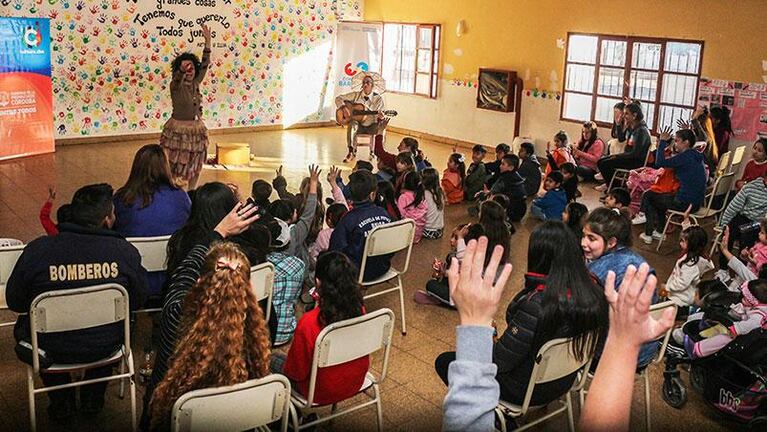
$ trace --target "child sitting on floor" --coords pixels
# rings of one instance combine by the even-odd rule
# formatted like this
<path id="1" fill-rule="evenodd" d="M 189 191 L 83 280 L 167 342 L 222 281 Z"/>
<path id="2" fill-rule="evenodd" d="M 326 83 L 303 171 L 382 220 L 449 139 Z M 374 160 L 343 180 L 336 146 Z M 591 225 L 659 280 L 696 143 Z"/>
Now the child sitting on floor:
<path id="1" fill-rule="evenodd" d="M 401 193 L 397 201 L 397 206 L 403 218 L 409 218 L 414 220 L 416 228 L 415 229 L 414 243 L 419 243 L 423 235 L 423 231 L 426 223 L 426 216 L 428 209 L 428 205 L 425 196 L 425 192 L 420 178 L 420 174 L 412 170 L 406 174 L 403 184 Z"/>
<path id="2" fill-rule="evenodd" d="M 624 209 L 624 208 L 628 210 L 631 203 L 631 197 L 629 193 L 626 189 L 622 188 L 612 188 L 607 194 L 605 198 L 604 206 L 609 209 L 616 209 L 620 210 Z"/>
<path id="3" fill-rule="evenodd" d="M 465 157 L 459 153 L 452 153 L 448 159 L 447 168 L 443 171 L 442 187 L 446 196 L 448 204 L 457 204 L 463 201 L 464 197 L 463 183 L 466 175 L 465 172 Z"/>
<path id="4" fill-rule="evenodd" d="M 427 208 L 426 221 L 423 233 L 423 237 L 429 239 L 438 239 L 442 237 L 444 226 L 444 215 L 445 195 L 440 185 L 439 172 L 433 168 L 426 168 L 421 172 L 422 182 L 425 192 L 425 199 L 427 203 Z"/>
<path id="5" fill-rule="evenodd" d="M 700 281 L 703 274 L 713 269 L 713 264 L 705 255 L 705 251 L 708 240 L 708 236 L 704 229 L 699 226 L 690 226 L 682 231 L 679 242 L 682 255 L 677 261 L 667 281 L 658 292 L 661 297 L 666 297 L 678 306 L 677 318 L 687 316 L 689 308 L 693 303 L 696 287 Z"/>
<path id="6" fill-rule="evenodd" d="M 547 142 L 547 157 L 549 154 L 554 161 L 556 166 L 559 167 L 563 164 L 568 162 L 575 165 L 575 160 L 572 155 L 569 142 L 569 138 L 565 131 L 560 130 L 554 137 L 554 149 L 551 151 L 551 142 Z M 547 175 L 553 171 L 558 169 L 551 165 L 547 165 L 546 172 Z"/>
<path id="7" fill-rule="evenodd" d="M 328 249 L 333 230 L 338 222 L 348 210 L 344 203 L 333 203 L 328 208 L 326 212 L 326 223 L 328 227 L 320 231 L 315 242 L 310 249 L 310 255 L 313 261 L 315 261 L 320 253 L 325 251 Z"/>
<path id="8" fill-rule="evenodd" d="M 583 204 L 575 202 L 569 202 L 562 215 L 562 220 L 570 229 L 579 241 L 583 234 L 583 227 L 588 214 L 588 208 Z"/>
<path id="9" fill-rule="evenodd" d="M 760 222 L 760 229 L 758 237 L 758 241 L 753 247 L 741 249 L 741 256 L 747 263 L 748 267 L 754 274 L 758 274 L 761 268 L 767 261 L 767 219 L 762 219 Z"/>
<path id="10" fill-rule="evenodd" d="M 550 220 L 548 219 L 560 220 L 567 203 L 567 199 L 566 194 L 561 187 L 563 180 L 561 172 L 557 171 L 553 171 L 546 176 L 544 183 L 544 191 L 540 192 L 538 197 L 533 200 L 531 208 L 532 216 L 542 220 Z"/>
<path id="11" fill-rule="evenodd" d="M 472 150 L 472 161 L 467 170 L 466 176 L 464 180 L 464 194 L 465 200 L 474 200 L 476 195 L 483 189 L 487 175 L 485 165 L 483 161 L 488 150 L 481 144 L 476 144 Z"/>

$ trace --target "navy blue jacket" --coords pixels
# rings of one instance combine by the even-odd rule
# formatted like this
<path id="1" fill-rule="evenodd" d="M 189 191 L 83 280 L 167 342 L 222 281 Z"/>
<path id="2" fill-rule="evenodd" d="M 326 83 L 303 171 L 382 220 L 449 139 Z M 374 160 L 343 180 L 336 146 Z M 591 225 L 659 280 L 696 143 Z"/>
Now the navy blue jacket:
<path id="1" fill-rule="evenodd" d="M 136 248 L 114 231 L 88 228 L 63 222 L 59 227 L 60 233 L 56 236 L 43 236 L 29 243 L 24 249 L 8 280 L 6 298 L 9 308 L 15 312 L 27 313 L 34 298 L 43 293 L 56 290 L 73 289 L 97 284 L 114 283 L 122 285 L 128 291 L 131 310 L 136 310 L 143 305 L 147 289 L 147 274 L 141 265 L 141 258 Z M 83 330 L 39 335 L 38 341 L 40 348 L 46 350 L 55 361 L 57 352 L 69 356 L 89 356 L 94 353 L 102 353 L 116 349 L 123 341 L 123 331 L 122 322 Z M 16 340 L 30 340 L 29 316 L 21 315 L 16 322 L 14 333 Z"/>
<path id="2" fill-rule="evenodd" d="M 704 155 L 693 149 L 689 149 L 669 158 L 665 158 L 664 151 L 669 142 L 664 141 L 660 141 L 656 153 L 656 160 L 655 164 L 658 168 L 665 167 L 674 168 L 674 173 L 680 183 L 680 187 L 676 195 L 677 200 L 684 203 L 691 204 L 696 208 L 703 204 L 705 196 L 707 178 L 704 165 Z"/>
<path id="3" fill-rule="evenodd" d="M 377 226 L 393 222 L 385 209 L 376 205 L 369 201 L 354 203 L 353 208 L 343 216 L 335 227 L 331 236 L 329 250 L 344 252 L 359 268 L 362 261 L 366 239 L 369 232 Z M 381 276 L 389 270 L 390 266 L 391 254 L 367 258 L 364 280 L 372 280 Z"/>

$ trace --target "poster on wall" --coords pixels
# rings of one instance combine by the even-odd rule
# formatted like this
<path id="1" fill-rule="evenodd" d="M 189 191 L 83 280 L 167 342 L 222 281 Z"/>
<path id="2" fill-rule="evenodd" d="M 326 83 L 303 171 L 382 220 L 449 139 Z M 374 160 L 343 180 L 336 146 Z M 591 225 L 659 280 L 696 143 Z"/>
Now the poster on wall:
<path id="1" fill-rule="evenodd" d="M 51 71 L 50 24 L 48 19 L 34 18 L 14 18 L 0 17 L 0 160 L 24 156 L 54 152 L 54 142 Z"/>
<path id="2" fill-rule="evenodd" d="M 383 34 L 383 23 L 349 22 L 339 22 L 338 27 L 335 52 L 336 53 L 335 74 L 336 78 L 334 95 L 338 96 L 359 89 L 352 89 L 352 78 L 359 73 L 370 72 L 381 73 Z"/>
<path id="3" fill-rule="evenodd" d="M 767 85 L 763 83 L 747 83 L 723 80 L 714 80 L 706 78 L 701 78 L 699 86 L 699 104 L 706 106 L 718 105 L 727 107 L 731 112 L 731 120 L 733 132 L 736 139 L 747 141 L 754 141 L 759 136 L 767 136 Z"/>

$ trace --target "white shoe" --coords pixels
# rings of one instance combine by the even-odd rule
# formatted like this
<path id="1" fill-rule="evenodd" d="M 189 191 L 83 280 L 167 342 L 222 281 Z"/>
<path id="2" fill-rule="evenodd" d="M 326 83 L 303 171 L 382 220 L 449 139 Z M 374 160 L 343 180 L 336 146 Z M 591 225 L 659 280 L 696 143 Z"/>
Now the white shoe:
<path id="1" fill-rule="evenodd" d="M 653 231 L 652 235 L 652 239 L 657 240 L 665 239 L 665 237 L 663 234 L 663 233 L 657 231 Z"/>
<path id="2" fill-rule="evenodd" d="M 596 186 L 593 188 L 597 191 L 602 192 L 606 191 L 608 186 L 606 184 L 603 184 Z"/>
<path id="3" fill-rule="evenodd" d="M 594 178 L 599 181 L 604 181 L 604 178 L 601 173 L 602 172 L 595 174 Z"/>
<path id="4" fill-rule="evenodd" d="M 730 282 L 731 278 L 728 271 L 723 269 L 719 269 L 715 274 L 715 278 L 720 280 L 722 283 L 727 284 Z"/>
<path id="5" fill-rule="evenodd" d="M 649 245 L 653 243 L 653 236 L 649 236 L 644 233 L 640 233 L 639 237 L 645 244 Z"/>
<path id="6" fill-rule="evenodd" d="M 640 212 L 632 219 L 632 225 L 640 225 L 646 223 L 646 218 L 645 214 Z"/>

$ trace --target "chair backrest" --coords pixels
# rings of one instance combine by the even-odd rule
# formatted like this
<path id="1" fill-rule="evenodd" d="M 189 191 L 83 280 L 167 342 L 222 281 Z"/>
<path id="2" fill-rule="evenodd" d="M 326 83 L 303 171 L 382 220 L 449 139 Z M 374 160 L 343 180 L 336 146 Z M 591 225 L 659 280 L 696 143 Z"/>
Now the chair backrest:
<path id="1" fill-rule="evenodd" d="M 730 164 L 732 153 L 731 151 L 728 151 L 721 155 L 720 155 L 716 170 L 717 170 L 717 175 L 720 175 L 726 172 Z"/>
<path id="2" fill-rule="evenodd" d="M 5 295 L 6 285 L 12 271 L 25 246 L 23 245 L 0 247 L 0 309 L 7 309 L 7 304 Z"/>
<path id="3" fill-rule="evenodd" d="M 387 307 L 358 317 L 334 323 L 327 326 L 321 331 L 316 340 L 307 399 L 307 404 L 312 405 L 318 368 L 333 366 L 351 361 L 368 355 L 381 349 L 385 349 L 379 383 L 384 380 L 387 372 L 389 354 L 391 346 L 394 317 L 394 313 Z"/>
<path id="4" fill-rule="evenodd" d="M 196 390 L 183 394 L 174 404 L 172 412 L 172 431 L 177 432 L 237 431 L 254 429 L 282 419 L 282 431 L 287 430 L 291 389 L 288 379 L 282 375 L 272 374 L 260 379 L 250 380 L 236 385 Z"/>
<path id="5" fill-rule="evenodd" d="M 714 186 L 707 196 L 705 206 L 702 210 L 704 210 L 703 217 L 709 217 L 723 210 L 725 207 L 732 189 L 734 178 L 734 173 L 731 171 L 717 177 Z M 715 198 L 720 196 L 724 196 L 719 205 L 718 208 L 713 208 Z"/>
<path id="6" fill-rule="evenodd" d="M 741 163 L 743 158 L 746 146 L 745 145 L 736 148 L 732 156 L 732 160 L 727 171 L 728 172 L 736 173 L 735 172 Z"/>
<path id="7" fill-rule="evenodd" d="M 368 257 L 390 254 L 407 249 L 407 254 L 405 264 L 401 271 L 406 272 L 409 266 L 410 257 L 415 233 L 415 222 L 411 219 L 407 218 L 394 222 L 377 226 L 370 231 L 366 239 L 360 270 L 359 282 L 362 282 Z"/>
<path id="8" fill-rule="evenodd" d="M 566 338 L 558 338 L 545 343 L 538 351 L 522 407 L 522 415 L 526 412 L 529 407 L 533 392 L 536 385 L 547 383 L 570 375 L 581 370 L 587 371 L 592 359 L 591 357 L 586 357 L 582 360 L 578 360 L 572 355 L 573 350 L 572 348 L 574 339 Z M 586 379 L 587 373 L 582 373 L 578 379 Z M 574 387 L 580 386 L 580 382 L 575 382 Z"/>
<path id="9" fill-rule="evenodd" d="M 677 305 L 671 301 L 667 301 L 650 306 L 650 316 L 658 321 L 667 309 L 672 308 L 676 311 Z M 658 363 L 663 360 L 668 343 L 673 330 L 673 325 L 663 335 L 661 347 L 653 360 L 654 363 Z"/>
<path id="10" fill-rule="evenodd" d="M 275 275 L 275 269 L 273 264 L 269 262 L 266 262 L 250 268 L 250 278 L 251 286 L 258 301 L 267 299 L 267 303 L 265 312 L 265 318 L 267 322 L 269 321 L 271 308 L 271 300 L 273 292 L 274 279 Z"/>
<path id="11" fill-rule="evenodd" d="M 166 236 L 148 237 L 133 237 L 125 239 L 135 246 L 138 250 L 141 256 L 141 264 L 148 272 L 163 271 L 167 269 L 167 245 L 171 235 Z"/>
<path id="12" fill-rule="evenodd" d="M 33 365 L 36 373 L 39 369 L 37 350 L 37 337 L 39 333 L 50 333 L 79 330 L 110 324 L 123 321 L 126 352 L 130 352 L 129 307 L 129 298 L 126 289 L 118 284 L 111 283 L 80 288 L 45 292 L 39 295 L 32 300 L 29 312 L 32 344 L 33 348 Z"/>

